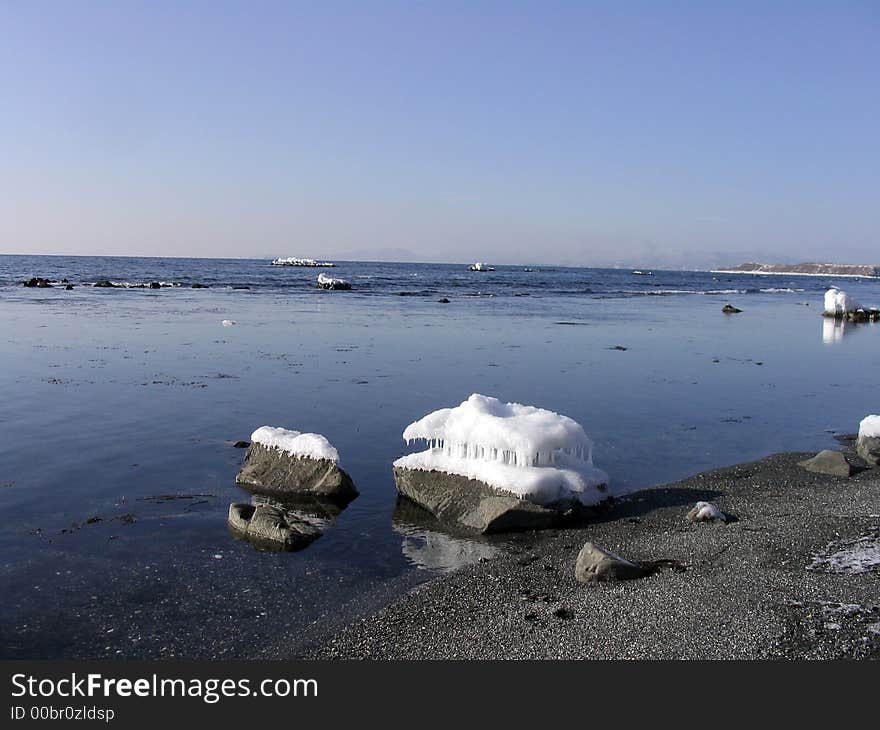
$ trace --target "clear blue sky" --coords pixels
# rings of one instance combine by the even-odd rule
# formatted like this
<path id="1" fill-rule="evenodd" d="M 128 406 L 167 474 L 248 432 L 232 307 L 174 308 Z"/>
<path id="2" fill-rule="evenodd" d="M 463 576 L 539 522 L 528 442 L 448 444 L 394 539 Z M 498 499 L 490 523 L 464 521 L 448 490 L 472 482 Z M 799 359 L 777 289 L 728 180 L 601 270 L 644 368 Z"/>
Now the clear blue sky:
<path id="1" fill-rule="evenodd" d="M 880 263 L 880 2 L 451 2 L 113 2 L 0 0 L 0 252 L 227 256 L 297 255 L 464 261 L 702 265 L 750 258 Z"/>

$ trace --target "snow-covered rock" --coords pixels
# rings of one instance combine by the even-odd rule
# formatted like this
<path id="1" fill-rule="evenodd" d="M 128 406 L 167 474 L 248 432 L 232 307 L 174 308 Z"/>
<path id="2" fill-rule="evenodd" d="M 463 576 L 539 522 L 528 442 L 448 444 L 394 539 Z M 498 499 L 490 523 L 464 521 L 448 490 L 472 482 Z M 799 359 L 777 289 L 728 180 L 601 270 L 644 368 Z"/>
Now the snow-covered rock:
<path id="1" fill-rule="evenodd" d="M 869 415 L 860 422 L 857 449 L 859 456 L 869 463 L 875 465 L 880 465 L 880 416 L 876 415 Z"/>
<path id="2" fill-rule="evenodd" d="M 687 513 L 687 520 L 691 522 L 711 522 L 717 520 L 724 522 L 728 521 L 726 515 L 712 503 L 704 501 L 700 501 Z"/>
<path id="3" fill-rule="evenodd" d="M 847 293 L 832 286 L 826 293 L 824 297 L 824 312 L 825 316 L 838 317 L 846 316 L 846 314 L 858 310 L 859 306 L 855 300 Z"/>
<path id="4" fill-rule="evenodd" d="M 317 288 L 332 290 L 349 290 L 353 288 L 349 281 L 339 278 L 334 278 L 321 273 L 317 279 Z"/>
<path id="5" fill-rule="evenodd" d="M 592 465 L 592 444 L 580 424 L 565 416 L 542 409 L 515 403 L 503 403 L 495 398 L 474 394 L 457 407 L 440 409 L 409 425 L 402 435 L 408 444 L 421 439 L 429 445 L 427 450 L 402 457 L 394 462 L 394 474 L 399 491 L 436 514 L 441 508 L 457 521 L 482 530 L 498 529 L 505 521 L 498 510 L 502 503 L 521 512 L 524 519 L 544 522 L 556 512 L 575 506 L 593 506 L 609 498 L 607 474 Z M 495 499 L 493 509 L 479 503 L 491 497 Z M 499 523 L 493 526 L 476 517 L 480 514 Z"/>
<path id="6" fill-rule="evenodd" d="M 236 478 L 237 483 L 253 491 L 270 494 L 311 494 L 343 499 L 350 499 L 357 495 L 357 491 L 347 473 L 340 468 L 338 452 L 323 435 L 311 433 L 302 433 L 281 428 L 264 426 L 253 432 L 243 466 Z"/>

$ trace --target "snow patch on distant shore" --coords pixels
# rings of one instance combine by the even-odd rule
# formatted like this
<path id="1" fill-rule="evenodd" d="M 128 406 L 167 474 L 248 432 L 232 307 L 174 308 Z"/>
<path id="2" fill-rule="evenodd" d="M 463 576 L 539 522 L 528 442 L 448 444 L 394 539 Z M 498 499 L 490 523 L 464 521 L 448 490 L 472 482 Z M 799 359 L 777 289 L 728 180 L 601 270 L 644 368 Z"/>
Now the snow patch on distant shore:
<path id="1" fill-rule="evenodd" d="M 251 437 L 252 443 L 256 443 L 269 448 L 275 448 L 295 456 L 316 459 L 326 459 L 338 464 L 339 459 L 338 452 L 323 435 L 312 433 L 303 433 L 296 431 L 267 426 L 263 426 L 254 431 Z"/>

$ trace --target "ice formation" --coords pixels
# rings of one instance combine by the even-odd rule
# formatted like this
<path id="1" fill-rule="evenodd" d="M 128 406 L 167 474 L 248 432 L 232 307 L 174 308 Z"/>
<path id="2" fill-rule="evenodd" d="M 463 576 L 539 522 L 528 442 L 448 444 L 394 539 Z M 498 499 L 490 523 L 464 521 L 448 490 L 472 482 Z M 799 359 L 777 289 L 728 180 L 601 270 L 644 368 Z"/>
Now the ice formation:
<path id="1" fill-rule="evenodd" d="M 221 321 L 221 325 L 225 327 L 229 327 L 234 325 L 237 323 L 233 320 L 227 319 L 225 319 Z"/>
<path id="2" fill-rule="evenodd" d="M 318 261 L 310 258 L 289 257 L 285 258 L 277 258 L 272 261 L 272 265 L 281 266 L 314 267 L 333 267 L 336 265 L 332 262 L 326 261 Z"/>
<path id="3" fill-rule="evenodd" d="M 263 426 L 254 431 L 251 437 L 251 441 L 269 448 L 273 447 L 297 457 L 305 457 L 315 459 L 326 459 L 338 464 L 339 459 L 338 452 L 323 435 L 312 433 L 302 433 L 295 431 L 267 426 Z"/>
<path id="4" fill-rule="evenodd" d="M 859 438 L 880 438 L 880 415 L 869 415 L 860 422 L 859 433 Z"/>
<path id="5" fill-rule="evenodd" d="M 698 501 L 695 505 L 689 512 L 687 516 L 688 521 L 695 522 L 719 520 L 723 522 L 728 521 L 723 512 L 710 502 L 702 501 Z"/>
<path id="6" fill-rule="evenodd" d="M 351 285 L 349 281 L 339 278 L 333 278 L 322 273 L 317 276 L 317 283 L 318 287 L 326 289 L 350 289 Z"/>
<path id="7" fill-rule="evenodd" d="M 854 312 L 860 308 L 856 301 L 847 293 L 832 286 L 826 293 L 824 297 L 824 313 L 828 316 L 841 317 L 845 315 L 849 312 Z"/>
<path id="8" fill-rule="evenodd" d="M 407 444 L 420 440 L 427 442 L 429 449 L 405 456 L 394 462 L 395 467 L 450 473 L 477 480 L 542 505 L 573 499 L 585 504 L 596 504 L 607 497 L 608 475 L 592 465 L 592 444 L 581 425 L 570 418 L 547 410 L 515 403 L 503 403 L 495 398 L 474 394 L 457 407 L 440 409 L 409 425 L 402 435 Z"/>

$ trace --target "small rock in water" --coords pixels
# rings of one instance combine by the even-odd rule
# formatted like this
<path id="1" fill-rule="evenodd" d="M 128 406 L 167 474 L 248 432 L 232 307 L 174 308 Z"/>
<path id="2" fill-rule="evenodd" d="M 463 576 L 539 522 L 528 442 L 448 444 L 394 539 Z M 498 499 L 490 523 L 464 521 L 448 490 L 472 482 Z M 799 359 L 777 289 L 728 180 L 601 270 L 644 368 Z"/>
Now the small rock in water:
<path id="1" fill-rule="evenodd" d="M 451 302 L 450 301 L 449 299 L 444 297 L 438 300 L 439 303 L 447 304 Z"/>
<path id="2" fill-rule="evenodd" d="M 238 440 L 233 443 L 233 448 L 248 448 L 250 445 L 250 441 Z"/>
<path id="3" fill-rule="evenodd" d="M 221 321 L 221 325 L 225 327 L 230 327 L 235 325 L 237 323 L 233 320 L 225 319 Z"/>
<path id="4" fill-rule="evenodd" d="M 737 307 L 727 304 L 722 308 L 722 313 L 729 314 L 740 313 L 743 311 Z"/>
<path id="5" fill-rule="evenodd" d="M 98 288 L 116 288 L 115 284 L 108 280 L 101 280 L 96 282 L 91 286 Z"/>
<path id="6" fill-rule="evenodd" d="M 69 291 L 74 289 L 74 286 L 71 284 L 67 284 L 65 287 L 65 289 Z"/>
<path id="7" fill-rule="evenodd" d="M 266 504 L 251 505 L 238 503 L 231 503 L 228 515 L 228 525 L 232 533 L 247 540 L 258 548 L 291 551 L 302 549 L 322 535 L 321 531 L 313 525 L 277 507 Z"/>
<path id="8" fill-rule="evenodd" d="M 727 522 L 727 516 L 712 503 L 703 501 L 699 501 L 687 514 L 687 520 L 690 522 L 710 522 L 716 520 L 723 522 Z"/>
<path id="9" fill-rule="evenodd" d="M 849 477 L 853 474 L 853 469 L 842 453 L 831 450 L 823 450 L 813 457 L 799 463 L 798 465 L 811 472 L 843 477 Z"/>
<path id="10" fill-rule="evenodd" d="M 192 289 L 204 289 L 209 288 L 208 286 L 200 283 L 193 283 L 191 286 Z"/>
<path id="11" fill-rule="evenodd" d="M 23 286 L 31 288 L 51 288 L 53 286 L 49 280 L 41 277 L 34 277 L 29 280 L 23 282 Z"/>
<path id="12" fill-rule="evenodd" d="M 625 559 L 591 542 L 586 542 L 578 554 L 575 569 L 575 576 L 578 582 L 585 583 L 596 581 L 607 581 L 628 580 L 640 578 L 649 574 L 650 570 L 637 563 Z"/>

